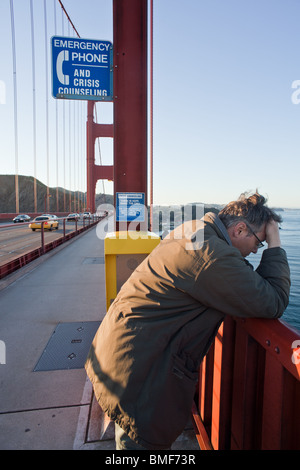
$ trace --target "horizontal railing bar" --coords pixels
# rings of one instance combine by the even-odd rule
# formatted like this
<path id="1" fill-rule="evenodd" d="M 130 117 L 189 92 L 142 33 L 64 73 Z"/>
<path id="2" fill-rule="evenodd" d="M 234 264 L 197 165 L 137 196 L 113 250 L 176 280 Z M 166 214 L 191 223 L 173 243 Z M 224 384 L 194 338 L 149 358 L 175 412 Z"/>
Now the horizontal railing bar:
<path id="1" fill-rule="evenodd" d="M 292 347 L 293 343 L 298 341 L 300 346 L 300 332 L 293 329 L 283 321 L 277 319 L 273 320 L 255 319 L 236 319 L 237 323 L 245 329 L 251 337 L 259 343 L 264 349 L 277 358 L 284 368 L 288 370 L 299 382 L 300 380 L 300 361 L 293 362 L 292 358 L 293 350 L 297 349 Z"/>

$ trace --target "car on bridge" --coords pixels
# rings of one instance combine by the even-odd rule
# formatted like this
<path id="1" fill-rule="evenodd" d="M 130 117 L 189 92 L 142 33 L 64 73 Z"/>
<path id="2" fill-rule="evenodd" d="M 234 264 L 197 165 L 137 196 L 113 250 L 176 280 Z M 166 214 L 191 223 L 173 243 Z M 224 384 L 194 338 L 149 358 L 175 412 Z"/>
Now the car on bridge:
<path id="1" fill-rule="evenodd" d="M 41 229 L 42 228 L 42 224 L 44 221 L 44 229 L 49 230 L 51 231 L 53 228 L 58 230 L 59 224 L 58 220 L 48 216 L 38 216 L 29 224 L 29 228 L 33 231 L 37 229 Z"/>
<path id="2" fill-rule="evenodd" d="M 56 215 L 52 214 L 43 214 L 40 216 L 45 216 L 58 221 L 58 228 L 59 226 L 59 219 Z"/>
<path id="3" fill-rule="evenodd" d="M 72 213 L 67 216 L 67 220 L 75 220 L 75 221 L 80 219 L 80 214 L 76 213 Z"/>
<path id="4" fill-rule="evenodd" d="M 31 217 L 25 214 L 21 214 L 17 216 L 13 219 L 14 224 L 15 223 L 21 223 L 30 221 Z"/>

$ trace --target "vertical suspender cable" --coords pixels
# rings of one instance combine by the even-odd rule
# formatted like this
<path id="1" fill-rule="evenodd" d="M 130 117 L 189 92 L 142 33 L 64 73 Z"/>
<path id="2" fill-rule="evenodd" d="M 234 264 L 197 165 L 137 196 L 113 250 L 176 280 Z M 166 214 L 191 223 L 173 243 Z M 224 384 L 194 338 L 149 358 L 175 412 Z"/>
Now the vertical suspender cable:
<path id="1" fill-rule="evenodd" d="M 153 0 L 150 0 L 150 230 L 152 229 L 153 219 Z"/>
<path id="2" fill-rule="evenodd" d="M 33 4 L 33 0 L 30 0 L 30 4 L 31 26 L 31 31 L 32 53 L 32 72 L 33 94 L 33 143 L 34 165 L 34 212 L 37 213 L 37 193 L 36 170 L 36 106 L 35 73 L 35 50 L 34 27 Z"/>
<path id="3" fill-rule="evenodd" d="M 72 187 L 72 161 L 71 163 L 72 157 L 72 125 L 71 119 L 72 121 L 72 112 L 71 105 L 73 105 L 73 101 L 69 100 L 69 115 L 68 119 L 69 127 L 69 173 L 69 189 L 68 187 L 69 193 L 69 211 L 72 212 L 72 193 L 71 195 Z M 69 33 L 68 36 L 69 38 Z"/>
<path id="4" fill-rule="evenodd" d="M 16 213 L 19 213 L 19 191 L 18 168 L 18 137 L 17 114 L 17 88 L 16 65 L 15 31 L 14 24 L 14 19 L 13 0 L 10 0 L 11 25 L 12 46 L 13 64 L 13 74 L 14 96 L 14 122 L 15 144 L 15 189 Z"/>
<path id="5" fill-rule="evenodd" d="M 58 188 L 59 184 L 58 183 L 58 100 L 55 100 L 56 112 L 56 210 L 58 213 L 59 209 L 59 197 Z M 55 37 L 57 34 L 57 30 L 56 11 L 56 0 L 53 0 L 54 12 L 54 19 Z"/>
<path id="6" fill-rule="evenodd" d="M 66 176 L 65 149 L 65 103 L 63 100 L 63 124 L 64 146 L 64 212 L 66 209 Z M 66 10 L 61 0 L 58 0 L 59 3 L 62 9 L 62 36 L 64 36 L 64 14 L 67 18 L 68 22 L 68 28 L 71 25 L 74 31 L 79 38 L 81 38 Z M 69 135 L 69 147 L 70 167 L 69 169 L 70 173 L 70 184 L 71 186 L 71 141 L 70 132 Z M 71 108 L 70 110 L 71 103 L 69 103 L 69 133 L 71 130 Z M 71 212 L 71 188 L 70 186 L 69 199 L 70 210 Z M 74 177 L 75 175 L 75 167 L 74 169 Z M 70 32 L 69 30 L 69 34 L 70 36 Z M 74 145 L 75 147 L 75 142 Z"/>
<path id="7" fill-rule="evenodd" d="M 83 158 L 82 161 L 82 187 L 83 191 L 82 200 L 82 211 L 85 206 L 86 208 L 86 180 L 85 176 L 86 172 L 85 163 L 85 158 Z M 85 128 L 86 127 L 82 126 L 81 133 L 81 153 L 84 157 L 85 153 L 85 146 L 86 146 L 84 137 L 85 135 Z M 85 121 L 85 109 L 86 111 L 85 105 L 85 101 L 82 101 L 81 121 L 84 123 Z"/>
<path id="8" fill-rule="evenodd" d="M 75 212 L 79 212 L 77 209 L 77 199 L 78 193 L 77 195 L 78 190 L 77 179 L 78 179 L 77 168 L 77 160 L 78 148 L 76 143 L 77 139 L 76 125 L 77 125 L 78 104 L 78 100 L 74 100 L 74 114 L 73 112 L 74 120 L 73 131 L 74 159 L 74 177 L 73 175 L 74 183 L 74 197 L 76 209 Z"/>
<path id="9" fill-rule="evenodd" d="M 69 100 L 69 144 L 69 211 L 72 212 L 72 198 L 71 189 L 72 185 L 71 180 L 71 167 L 72 169 L 71 160 L 71 100 Z M 68 37 L 70 37 L 70 25 L 68 22 Z"/>
<path id="10" fill-rule="evenodd" d="M 64 189 L 63 194 L 64 192 L 63 201 L 63 207 L 64 213 L 66 210 L 66 155 L 65 136 L 65 100 L 63 100 L 63 149 L 63 181 L 64 181 L 63 185 Z M 64 36 L 64 12 L 62 8 L 62 36 Z"/>
<path id="11" fill-rule="evenodd" d="M 78 180 L 77 190 L 78 208 L 78 212 L 80 212 L 80 167 L 80 146 L 79 148 L 80 140 L 79 136 L 80 128 L 80 107 L 81 103 L 79 101 L 77 108 L 78 108 L 77 117 L 77 165 L 78 171 L 77 182 Z"/>
<path id="12" fill-rule="evenodd" d="M 82 175 L 82 164 L 81 166 L 82 156 L 82 127 L 80 124 L 83 117 L 83 112 L 82 114 L 83 106 L 82 108 L 83 102 L 82 100 L 80 104 L 80 109 L 78 117 L 79 127 L 78 131 L 79 139 L 78 146 L 79 152 L 79 156 L 80 180 L 80 189 L 81 187 L 80 196 L 80 203 L 79 208 L 80 206 L 80 213 L 82 210 L 82 203 L 83 187 L 82 182 L 83 184 Z"/>
<path id="13" fill-rule="evenodd" d="M 74 111 L 74 166 L 76 165 L 76 172 L 74 167 L 74 172 L 75 190 L 74 198 L 76 202 L 76 212 L 79 212 L 78 205 L 79 207 L 78 200 L 78 150 L 78 145 L 76 144 L 76 140 L 78 140 L 78 128 L 76 133 L 77 119 L 79 109 L 78 106 L 78 101 L 75 102 Z M 77 185 L 77 190 L 76 188 Z"/>
<path id="14" fill-rule="evenodd" d="M 71 103 L 69 103 L 69 158 L 70 166 L 69 170 L 70 186 L 69 198 L 70 212 L 71 210 L 72 195 L 71 192 Z M 73 195 L 74 199 L 74 203 L 76 203 L 76 149 L 75 138 L 76 134 L 75 130 L 76 120 L 75 114 L 76 110 L 76 106 L 74 104 L 74 164 L 74 169 L 73 167 L 74 175 L 74 193 Z M 62 26 L 64 13 L 67 18 L 68 22 L 68 27 L 69 29 L 68 34 L 70 37 L 70 24 L 73 30 L 80 39 L 80 36 L 65 8 L 61 0 L 57 0 L 62 8 Z M 65 154 L 64 152 L 64 189 L 65 187 Z M 64 115 L 63 122 L 64 120 L 63 126 L 65 126 L 65 108 L 63 107 L 63 111 Z M 64 211 L 65 209 L 65 188 L 64 190 Z M 66 105 L 63 101 L 63 106 Z M 63 26 L 62 27 L 62 32 L 64 28 Z M 64 32 L 61 33 L 64 35 Z M 76 211 L 76 208 L 73 209 Z M 77 148 L 77 152 L 79 151 Z"/>
<path id="15" fill-rule="evenodd" d="M 74 212 L 78 212 L 76 210 L 76 146 L 75 142 L 76 128 L 75 130 L 76 122 L 76 109 L 77 101 L 73 101 L 73 134 L 72 138 L 73 144 L 73 177 L 74 191 L 72 197 L 73 197 L 74 207 Z M 70 29 L 69 27 L 69 37 L 71 36 Z M 70 156 L 70 166 L 71 164 L 71 154 Z"/>
<path id="16" fill-rule="evenodd" d="M 74 191 L 74 197 L 73 195 L 74 201 L 74 206 L 75 212 L 77 212 L 76 209 L 76 146 L 75 142 L 76 130 L 75 128 L 76 124 L 76 107 L 77 103 L 78 102 L 74 101 L 73 112 L 73 157 L 73 171 Z"/>
<path id="17" fill-rule="evenodd" d="M 76 148 L 76 158 L 74 159 L 76 162 L 76 187 L 77 185 L 75 200 L 76 198 L 76 205 L 77 209 L 76 212 L 79 212 L 79 187 L 78 182 L 79 178 L 78 165 L 78 158 L 79 160 L 78 153 L 78 122 L 79 106 L 78 108 L 79 103 L 80 102 L 76 101 L 76 112 L 74 115 L 74 146 L 75 144 L 74 154 Z"/>
<path id="18" fill-rule="evenodd" d="M 46 0 L 44 0 L 44 20 L 45 42 L 45 60 L 46 82 L 46 144 L 47 166 L 47 195 L 46 193 L 47 201 L 47 210 L 49 213 L 49 157 L 49 134 L 48 111 L 48 48 L 47 25 L 47 19 Z"/>
<path id="19" fill-rule="evenodd" d="M 69 141 L 69 211 L 72 212 L 72 208 L 71 203 L 72 205 L 71 190 L 71 166 L 72 168 L 71 161 L 71 101 L 69 100 Z"/>
<path id="20" fill-rule="evenodd" d="M 63 191 L 63 210 L 65 213 L 66 209 L 66 163 L 65 165 L 66 158 L 66 154 L 65 135 L 65 101 L 63 101 L 63 146 L 63 182 L 64 180 L 63 186 L 64 190 Z"/>
<path id="21" fill-rule="evenodd" d="M 81 181 L 82 183 L 81 158 L 82 154 L 81 153 L 81 146 L 82 138 L 81 131 L 82 125 L 81 127 L 82 107 L 82 102 L 81 100 L 78 112 L 78 176 L 79 204 L 79 212 L 81 212 L 81 207 L 82 193 L 80 189 L 82 186 Z"/>

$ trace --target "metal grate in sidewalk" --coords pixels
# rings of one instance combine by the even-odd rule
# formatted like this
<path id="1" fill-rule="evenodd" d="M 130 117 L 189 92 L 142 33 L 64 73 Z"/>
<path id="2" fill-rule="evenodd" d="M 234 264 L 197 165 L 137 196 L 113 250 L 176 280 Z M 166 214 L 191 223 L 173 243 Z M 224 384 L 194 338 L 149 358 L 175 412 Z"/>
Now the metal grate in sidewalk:
<path id="1" fill-rule="evenodd" d="M 47 345 L 33 371 L 67 370 L 70 369 L 78 369 L 83 368 L 91 343 L 100 324 L 98 321 L 90 321 L 86 322 L 59 323 L 56 327 Z"/>

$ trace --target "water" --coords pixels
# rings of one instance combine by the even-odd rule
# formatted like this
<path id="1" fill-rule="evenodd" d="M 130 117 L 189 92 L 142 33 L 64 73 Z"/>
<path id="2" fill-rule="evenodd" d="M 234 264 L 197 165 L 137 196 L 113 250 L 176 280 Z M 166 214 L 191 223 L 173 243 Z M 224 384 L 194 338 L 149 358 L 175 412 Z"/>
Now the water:
<path id="1" fill-rule="evenodd" d="M 287 254 L 291 272 L 291 288 L 289 304 L 286 310 L 281 318 L 294 328 L 300 331 L 300 210 L 286 210 L 280 213 L 283 219 L 281 226 L 280 234 L 282 245 Z M 261 250 L 260 250 L 256 255 L 252 254 L 247 258 L 252 265 L 256 268 L 261 257 Z"/>

